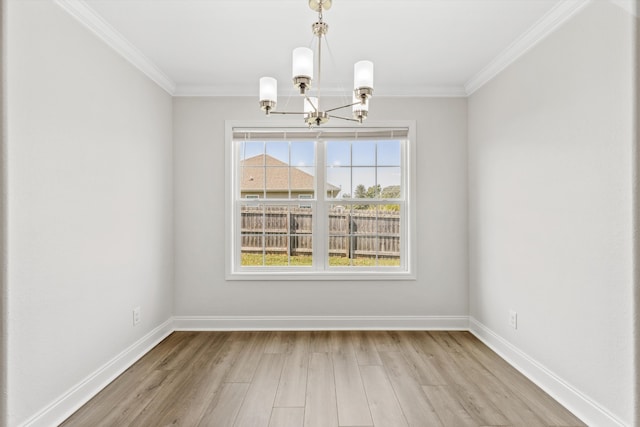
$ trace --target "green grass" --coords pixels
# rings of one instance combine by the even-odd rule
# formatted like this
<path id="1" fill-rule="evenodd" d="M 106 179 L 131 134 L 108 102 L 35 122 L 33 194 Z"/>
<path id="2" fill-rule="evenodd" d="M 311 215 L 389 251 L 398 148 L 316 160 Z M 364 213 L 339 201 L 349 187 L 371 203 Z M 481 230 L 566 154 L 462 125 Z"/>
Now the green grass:
<path id="1" fill-rule="evenodd" d="M 241 260 L 241 266 L 248 266 L 312 266 L 312 257 L 307 255 L 300 255 L 288 257 L 286 254 L 265 254 L 263 263 L 263 254 L 247 253 L 242 253 Z M 350 259 L 346 257 L 331 256 L 329 260 L 329 266 L 376 266 L 376 258 L 362 258 Z M 396 258 L 381 258 L 377 260 L 377 266 L 400 266 L 400 260 Z"/>
<path id="2" fill-rule="evenodd" d="M 377 265 L 375 258 L 360 258 L 350 259 L 346 257 L 329 257 L 329 265 L 332 266 L 386 266 L 399 266 L 401 261 L 397 258 L 381 258 L 377 260 Z"/>
<path id="3" fill-rule="evenodd" d="M 295 266 L 312 266 L 312 260 L 311 256 L 291 256 L 289 260 L 286 254 L 266 254 L 264 260 L 264 265 L 269 266 L 286 266 L 290 265 Z M 249 253 L 242 253 L 241 262 L 241 266 L 263 266 L 263 254 Z"/>

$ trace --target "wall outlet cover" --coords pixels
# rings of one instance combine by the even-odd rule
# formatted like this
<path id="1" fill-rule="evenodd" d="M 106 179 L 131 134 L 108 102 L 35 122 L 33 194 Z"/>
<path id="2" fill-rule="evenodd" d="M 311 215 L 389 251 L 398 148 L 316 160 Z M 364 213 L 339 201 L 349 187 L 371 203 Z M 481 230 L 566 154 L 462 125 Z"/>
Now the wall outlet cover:
<path id="1" fill-rule="evenodd" d="M 509 313 L 509 324 L 512 328 L 517 329 L 517 312 L 513 311 L 515 310 L 510 310 Z"/>
<path id="2" fill-rule="evenodd" d="M 141 310 L 139 306 L 134 308 L 133 309 L 133 324 L 134 326 L 138 324 L 140 322 L 141 318 Z"/>

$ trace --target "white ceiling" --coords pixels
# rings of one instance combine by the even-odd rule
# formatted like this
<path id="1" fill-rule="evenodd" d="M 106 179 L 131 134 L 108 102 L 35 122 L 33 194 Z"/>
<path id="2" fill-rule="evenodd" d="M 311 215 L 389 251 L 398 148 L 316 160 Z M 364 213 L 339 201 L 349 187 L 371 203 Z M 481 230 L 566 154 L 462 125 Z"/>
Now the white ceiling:
<path id="1" fill-rule="evenodd" d="M 330 91 L 351 89 L 354 63 L 362 58 L 375 62 L 375 94 L 391 96 L 421 95 L 466 96 L 586 4 L 587 0 L 333 0 L 333 7 L 323 15 L 329 26 L 328 40 L 331 53 L 323 49 L 323 87 Z M 292 92 L 290 81 L 291 50 L 298 46 L 310 46 L 312 39 L 310 26 L 318 17 L 303 0 L 56 0 L 60 5 L 79 19 L 170 92 L 177 95 L 257 95 L 259 77 L 266 75 L 277 77 L 282 95 Z"/>

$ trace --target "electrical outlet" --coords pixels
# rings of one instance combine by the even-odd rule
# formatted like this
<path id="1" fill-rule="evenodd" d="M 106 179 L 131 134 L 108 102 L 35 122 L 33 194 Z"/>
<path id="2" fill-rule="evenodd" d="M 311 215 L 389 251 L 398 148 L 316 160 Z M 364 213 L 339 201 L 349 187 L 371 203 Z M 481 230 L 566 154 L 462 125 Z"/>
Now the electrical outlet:
<path id="1" fill-rule="evenodd" d="M 140 322 L 141 318 L 141 310 L 139 306 L 134 308 L 133 309 L 133 324 L 134 326 L 138 324 Z"/>
<path id="2" fill-rule="evenodd" d="M 512 328 L 517 329 L 517 312 L 510 310 L 509 313 L 509 324 Z"/>

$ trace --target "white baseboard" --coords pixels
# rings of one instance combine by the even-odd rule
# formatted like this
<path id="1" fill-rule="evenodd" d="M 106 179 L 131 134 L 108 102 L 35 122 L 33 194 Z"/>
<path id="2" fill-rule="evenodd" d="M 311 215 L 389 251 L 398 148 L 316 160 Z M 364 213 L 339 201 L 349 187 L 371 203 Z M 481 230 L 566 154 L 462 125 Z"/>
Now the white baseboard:
<path id="1" fill-rule="evenodd" d="M 205 330 L 209 331 L 224 330 L 468 330 L 468 316 L 201 316 L 176 316 L 174 320 L 174 330 Z"/>
<path id="2" fill-rule="evenodd" d="M 20 425 L 20 427 L 44 427 L 57 426 L 76 411 L 105 387 L 165 338 L 174 331 L 171 318 L 140 339 L 65 393 L 56 400 Z"/>
<path id="3" fill-rule="evenodd" d="M 602 427 L 624 427 L 625 423 L 544 366 L 481 323 L 471 316 L 469 322 L 469 331 L 523 374 L 578 417 L 588 425 Z"/>
<path id="4" fill-rule="evenodd" d="M 467 316 L 178 316 L 168 320 L 153 330 L 39 412 L 18 427 L 34 427 L 58 425 L 78 409 L 165 338 L 174 331 L 190 331 L 205 330 L 209 331 L 244 330 L 468 330 L 513 366 L 589 425 L 604 427 L 625 427 L 625 423 L 535 360 L 475 319 Z"/>

